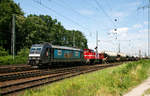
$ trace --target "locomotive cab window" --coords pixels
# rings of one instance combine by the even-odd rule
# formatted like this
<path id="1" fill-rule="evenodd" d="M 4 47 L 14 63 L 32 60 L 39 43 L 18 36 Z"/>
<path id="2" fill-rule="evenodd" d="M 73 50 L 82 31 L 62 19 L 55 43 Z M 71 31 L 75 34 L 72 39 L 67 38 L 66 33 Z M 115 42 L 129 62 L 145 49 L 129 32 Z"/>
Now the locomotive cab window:
<path id="1" fill-rule="evenodd" d="M 35 54 L 40 54 L 41 53 L 41 49 L 43 48 L 40 47 L 33 47 L 30 49 L 30 53 Z"/>

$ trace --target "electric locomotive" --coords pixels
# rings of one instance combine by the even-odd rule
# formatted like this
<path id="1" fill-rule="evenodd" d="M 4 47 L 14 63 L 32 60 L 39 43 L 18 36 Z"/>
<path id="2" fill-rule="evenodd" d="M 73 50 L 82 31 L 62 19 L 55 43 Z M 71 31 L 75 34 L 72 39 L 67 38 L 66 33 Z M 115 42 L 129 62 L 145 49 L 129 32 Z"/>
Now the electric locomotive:
<path id="1" fill-rule="evenodd" d="M 76 63 L 76 64 L 84 62 L 83 50 L 82 49 L 74 48 L 70 47 L 60 46 L 53 45 L 49 43 L 45 43 L 41 44 L 33 44 L 31 48 L 30 49 L 29 57 L 28 62 L 29 65 L 36 66 L 52 65 L 67 64 Z"/>

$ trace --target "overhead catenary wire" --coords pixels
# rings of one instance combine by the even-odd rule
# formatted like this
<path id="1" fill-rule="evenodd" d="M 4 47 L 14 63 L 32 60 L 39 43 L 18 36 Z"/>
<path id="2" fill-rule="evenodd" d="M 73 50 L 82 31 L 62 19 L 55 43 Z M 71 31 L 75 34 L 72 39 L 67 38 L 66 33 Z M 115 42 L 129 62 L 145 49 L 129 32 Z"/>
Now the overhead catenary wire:
<path id="1" fill-rule="evenodd" d="M 110 19 L 108 19 L 110 23 L 114 26 L 108 26 L 108 24 L 104 25 L 103 29 L 105 27 L 105 29 L 103 30 L 107 31 L 116 28 L 116 26 L 115 23 L 113 22 L 113 20 Z M 86 2 L 86 3 L 88 3 L 88 5 L 92 5 L 90 7 L 96 10 L 95 11 L 97 11 L 98 14 L 101 16 L 100 12 L 101 13 L 101 10 L 98 8 L 98 6 L 95 6 L 95 2 L 92 3 Z M 89 1 L 89 0 L 88 0 Z M 85 2 L 85 1 L 84 2 Z M 105 15 L 105 14 L 104 14 Z M 96 20 L 97 21 L 97 20 Z"/>
<path id="2" fill-rule="evenodd" d="M 66 3 L 64 1 L 60 0 L 60 3 L 59 3 L 55 1 L 55 3 L 63 8 L 71 10 L 72 12 L 81 17 L 87 21 L 87 18 L 89 20 L 90 19 L 91 21 L 95 21 L 93 20 L 92 19 L 92 18 L 85 16 L 81 15 L 80 12 L 79 12 L 73 8 L 68 4 L 66 6 L 61 3 Z M 92 33 L 90 31 L 89 35 L 91 36 Z M 53 0 L 48 0 L 50 2 Z M 86 23 L 84 24 L 89 24 L 87 23 Z M 88 29 L 88 31 L 89 31 L 89 30 Z"/>
<path id="3" fill-rule="evenodd" d="M 62 3 L 58 3 L 58 2 L 55 1 L 55 3 L 63 8 L 69 9 L 70 10 L 80 16 L 81 16 L 81 14 L 70 6 L 70 5 L 67 4 L 67 6 L 65 6 L 62 4 L 63 2 L 64 4 L 64 2 L 60 0 L 62 2 Z M 48 2 L 51 2 L 51 0 L 48 0 Z M 84 15 L 83 17 L 85 17 Z"/>
<path id="4" fill-rule="evenodd" d="M 84 16 L 80 12 L 71 7 L 68 3 L 67 5 L 66 8 L 68 7 L 68 8 L 77 14 L 81 16 L 88 19 L 91 19 L 92 21 L 94 21 L 94 19 L 87 16 Z M 65 1 L 60 0 L 62 3 L 65 3 Z M 93 20 L 92 19 L 93 19 Z"/>
<path id="5" fill-rule="evenodd" d="M 38 4 L 51 11 L 58 15 L 71 22 L 77 25 L 82 28 L 86 29 L 87 31 L 87 28 L 83 26 L 71 19 L 66 16 L 65 16 L 61 14 L 55 10 L 49 7 L 44 5 L 42 2 L 35 0 L 32 1 Z"/>
<path id="6" fill-rule="evenodd" d="M 150 18 L 150 0 L 148 0 L 148 4 L 141 7 L 138 7 L 137 10 L 141 9 L 145 10 L 143 9 L 148 8 L 148 15 L 147 13 L 148 17 L 148 27 L 147 40 L 148 38 L 147 43 L 148 41 L 147 48 L 148 56 L 150 59 L 150 22 L 149 24 Z"/>
<path id="7" fill-rule="evenodd" d="M 69 8 L 69 10 L 72 10 L 72 12 L 73 12 L 79 15 L 79 16 L 82 16 L 79 12 L 74 9 L 70 5 L 64 6 L 62 3 L 66 3 L 64 1 L 60 1 L 62 2 L 61 4 L 55 1 L 56 4 L 62 7 L 62 8 L 67 8 L 68 9 Z M 86 17 L 86 16 L 83 16 L 85 18 L 91 19 L 92 18 Z M 51 0 L 48 0 L 49 2 L 51 2 Z M 93 19 L 92 21 L 94 21 Z M 90 34 L 92 33 L 90 32 Z M 98 10 L 97 8 L 96 9 Z M 113 25 L 116 26 L 113 24 Z M 107 13 L 106 14 L 107 14 Z M 113 22 L 114 23 L 114 22 Z M 89 31 L 89 30 L 88 31 Z"/>
<path id="8" fill-rule="evenodd" d="M 43 4 L 43 3 L 36 0 L 32 0 L 36 3 L 39 4 L 45 8 L 53 12 L 58 15 L 71 22 L 79 26 L 80 27 L 85 29 L 87 30 L 89 29 L 79 24 L 73 20 L 64 15 L 61 14 L 55 10 Z M 75 47 L 75 36 L 73 36 L 73 47 Z M 84 31 L 84 35 L 87 36 L 85 33 Z"/>
<path id="9" fill-rule="evenodd" d="M 105 4 L 106 3 L 107 3 L 107 7 L 112 11 L 112 8 L 109 2 L 107 1 L 109 0 L 106 0 Z"/>
<path id="10" fill-rule="evenodd" d="M 117 26 L 115 24 L 109 15 L 107 13 L 102 7 L 98 1 L 96 0 L 94 0 L 97 5 L 99 8 L 99 9 L 98 8 L 96 8 L 99 12 L 100 10 L 99 11 L 100 8 L 106 17 L 107 16 L 109 20 L 115 28 Z"/>
<path id="11" fill-rule="evenodd" d="M 90 19 L 93 21 L 94 21 L 96 20 L 92 20 L 93 19 L 92 18 L 85 16 L 81 15 L 79 12 L 74 9 L 68 4 L 66 5 L 68 6 L 65 6 L 61 3 L 66 3 L 64 1 L 60 0 L 61 4 L 55 1 L 55 3 L 63 8 L 65 8 L 71 10 L 73 11 L 71 12 L 73 12 L 80 16 L 84 17 L 85 20 L 85 18 Z M 91 31 L 90 33 L 89 33 L 91 37 L 92 35 Z M 51 0 L 47 0 L 50 2 L 51 2 Z M 94 8 L 94 7 L 93 6 L 93 8 Z M 97 8 L 96 7 L 96 9 L 97 9 Z M 89 30 L 88 29 L 88 31 L 89 31 Z"/>

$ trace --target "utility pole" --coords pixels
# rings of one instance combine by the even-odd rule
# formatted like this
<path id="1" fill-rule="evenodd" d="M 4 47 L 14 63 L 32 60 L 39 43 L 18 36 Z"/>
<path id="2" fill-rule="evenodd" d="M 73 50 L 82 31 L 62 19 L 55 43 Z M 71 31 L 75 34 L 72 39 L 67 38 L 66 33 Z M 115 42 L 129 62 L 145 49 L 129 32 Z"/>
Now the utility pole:
<path id="1" fill-rule="evenodd" d="M 150 48 L 149 50 L 150 47 L 150 43 L 149 45 L 150 41 L 150 0 L 149 0 L 148 7 L 148 57 L 150 57 Z"/>
<path id="2" fill-rule="evenodd" d="M 96 41 L 97 51 L 98 49 L 98 32 L 96 30 Z"/>
<path id="3" fill-rule="evenodd" d="M 96 56 L 98 59 L 98 32 L 96 30 L 96 49 L 95 47 L 96 51 Z"/>
<path id="4" fill-rule="evenodd" d="M 115 32 L 114 34 L 117 36 L 115 37 L 116 41 L 118 40 L 118 53 L 120 53 L 120 41 L 118 39 L 117 35 L 118 36 L 117 30 L 118 32 L 117 28 L 117 24 L 119 19 L 117 16 L 114 20 L 116 24 L 115 25 L 114 33 Z M 116 47 L 116 51 L 117 53 L 117 49 Z"/>
<path id="5" fill-rule="evenodd" d="M 73 47 L 75 47 L 75 32 L 73 30 Z"/>
<path id="6" fill-rule="evenodd" d="M 145 53 L 145 57 L 147 57 L 146 51 Z"/>
<path id="7" fill-rule="evenodd" d="M 139 58 L 141 58 L 141 50 L 139 50 Z"/>
<path id="8" fill-rule="evenodd" d="M 143 6 L 137 9 L 141 9 L 142 8 L 143 9 L 148 8 L 148 48 L 147 46 L 148 50 L 148 55 L 147 53 L 149 59 L 150 57 L 150 0 L 148 0 L 148 5 L 144 6 Z"/>
<path id="9" fill-rule="evenodd" d="M 11 40 L 12 38 L 11 43 L 11 52 L 13 56 L 13 60 L 14 60 L 15 50 L 15 14 L 13 14 L 12 23 L 12 35 Z"/>
<path id="10" fill-rule="evenodd" d="M 118 53 L 120 53 L 120 42 L 119 40 L 118 49 Z"/>

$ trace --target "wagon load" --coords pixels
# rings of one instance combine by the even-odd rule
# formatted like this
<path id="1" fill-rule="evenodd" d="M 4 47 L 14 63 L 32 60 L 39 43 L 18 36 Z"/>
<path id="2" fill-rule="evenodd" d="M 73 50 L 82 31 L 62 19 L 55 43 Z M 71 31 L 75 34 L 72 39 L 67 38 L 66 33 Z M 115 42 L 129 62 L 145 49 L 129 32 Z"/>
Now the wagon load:
<path id="1" fill-rule="evenodd" d="M 115 62 L 117 58 L 117 53 L 115 52 L 105 51 L 101 53 L 105 54 L 104 55 L 104 60 L 108 62 Z"/>
<path id="2" fill-rule="evenodd" d="M 118 57 L 120 61 L 126 61 L 127 59 L 127 55 L 123 53 L 118 53 Z"/>

